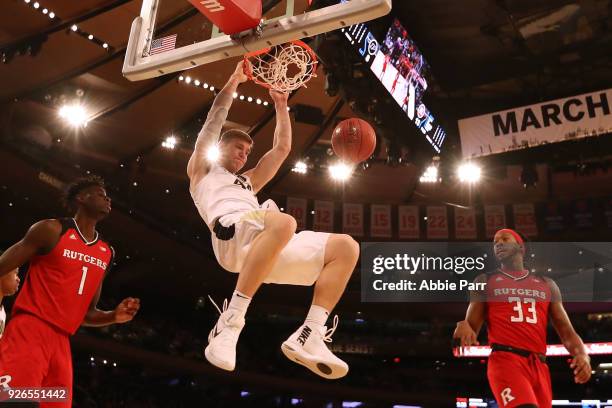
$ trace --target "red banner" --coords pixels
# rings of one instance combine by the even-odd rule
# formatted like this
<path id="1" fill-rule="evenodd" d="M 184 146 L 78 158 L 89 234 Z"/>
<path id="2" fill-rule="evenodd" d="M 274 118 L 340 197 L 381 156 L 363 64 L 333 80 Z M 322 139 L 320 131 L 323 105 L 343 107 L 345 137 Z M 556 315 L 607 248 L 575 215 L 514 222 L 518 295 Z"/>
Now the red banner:
<path id="1" fill-rule="evenodd" d="M 492 238 L 498 230 L 506 227 L 507 225 L 504 205 L 484 205 L 485 224 L 486 236 L 488 238 Z"/>
<path id="2" fill-rule="evenodd" d="M 287 197 L 287 204 L 286 213 L 291 215 L 296 219 L 297 223 L 297 229 L 301 230 L 306 228 L 307 206 L 307 200 L 302 198 L 297 198 Z"/>
<path id="3" fill-rule="evenodd" d="M 513 205 L 515 229 L 526 236 L 530 237 L 537 236 L 538 232 L 537 226 L 535 218 L 535 213 L 534 206 L 531 202 L 527 204 L 517 204 Z"/>
<path id="4" fill-rule="evenodd" d="M 333 232 L 334 226 L 334 202 L 328 201 L 315 201 L 314 206 L 314 212 L 315 210 L 313 229 L 316 231 L 329 232 Z"/>
<path id="5" fill-rule="evenodd" d="M 392 236 L 391 219 L 391 205 L 377 205 L 373 204 L 370 208 L 371 212 L 371 222 L 370 237 L 376 237 L 389 238 Z"/>
<path id="6" fill-rule="evenodd" d="M 472 208 L 465 209 L 463 208 L 454 208 L 455 235 L 456 239 L 477 239 L 477 231 L 475 210 Z"/>
<path id="7" fill-rule="evenodd" d="M 398 206 L 398 210 L 399 236 L 400 239 L 420 239 L 420 231 L 419 208 L 418 206 L 405 206 Z"/>
<path id="8" fill-rule="evenodd" d="M 357 236 L 364 236 L 363 223 L 363 204 L 358 204 L 344 203 L 343 206 L 343 232 L 350 235 Z"/>
<path id="9" fill-rule="evenodd" d="M 448 239 L 448 229 L 447 208 L 444 206 L 427 206 L 427 239 Z"/>

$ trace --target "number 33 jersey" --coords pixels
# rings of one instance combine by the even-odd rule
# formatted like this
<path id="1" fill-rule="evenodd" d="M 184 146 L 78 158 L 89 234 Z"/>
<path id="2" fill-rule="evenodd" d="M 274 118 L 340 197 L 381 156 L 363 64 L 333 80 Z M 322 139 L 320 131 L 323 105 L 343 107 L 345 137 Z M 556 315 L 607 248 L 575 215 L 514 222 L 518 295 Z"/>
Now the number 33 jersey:
<path id="1" fill-rule="evenodd" d="M 87 242 L 79 230 L 76 222 L 72 219 L 61 219 L 62 231 L 59 239 L 55 246 L 49 253 L 33 257 L 29 266 L 26 280 L 16 300 L 14 307 L 14 314 L 25 312 L 36 316 L 69 334 L 74 334 L 81 324 L 92 300 L 113 260 L 114 250 L 108 243 L 100 239 L 97 232 L 93 241 Z"/>
<path id="2" fill-rule="evenodd" d="M 489 344 L 496 343 L 545 354 L 548 314 L 552 294 L 547 278 L 533 275 L 526 271 L 520 271 L 507 273 L 499 271 L 488 277 L 486 290 L 487 298 L 487 316 Z"/>

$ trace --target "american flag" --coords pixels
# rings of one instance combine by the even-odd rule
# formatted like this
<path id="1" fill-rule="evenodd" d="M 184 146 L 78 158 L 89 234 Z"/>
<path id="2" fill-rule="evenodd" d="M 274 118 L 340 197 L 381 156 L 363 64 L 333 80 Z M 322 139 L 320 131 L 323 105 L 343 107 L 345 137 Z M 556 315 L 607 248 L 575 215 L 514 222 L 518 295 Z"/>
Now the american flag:
<path id="1" fill-rule="evenodd" d="M 177 34 L 172 35 L 156 39 L 152 41 L 150 51 L 150 55 L 153 55 L 169 51 L 174 49 L 176 44 Z"/>

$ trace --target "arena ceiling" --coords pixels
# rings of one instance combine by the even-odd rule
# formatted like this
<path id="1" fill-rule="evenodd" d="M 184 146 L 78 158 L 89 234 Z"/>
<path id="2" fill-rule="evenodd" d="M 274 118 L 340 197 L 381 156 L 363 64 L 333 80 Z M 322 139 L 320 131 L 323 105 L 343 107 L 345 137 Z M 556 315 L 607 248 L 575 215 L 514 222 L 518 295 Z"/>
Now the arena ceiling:
<path id="1" fill-rule="evenodd" d="M 127 247 L 146 235 L 148 247 L 139 249 L 141 257 L 150 260 L 169 250 L 183 266 L 202 264 L 202 268 L 215 268 L 207 244 L 194 237 L 206 232 L 188 194 L 185 169 L 197 132 L 197 121 L 203 119 L 215 95 L 211 91 L 183 84 L 175 75 L 131 83 L 122 76 L 121 69 L 130 26 L 141 7 L 140 0 L 40 0 L 39 8 L 33 8 L 34 0 L 8 0 L 0 16 L 0 47 L 7 61 L 0 63 L 0 117 L 2 140 L 2 185 L 31 201 L 25 207 L 45 217 L 39 208 L 58 193 L 39 178 L 42 172 L 63 181 L 91 172 L 104 175 L 114 186 L 111 192 L 118 205 L 108 227 Z M 612 2 L 608 0 L 466 0 L 394 1 L 393 14 L 400 18 L 429 61 L 437 83 L 430 97 L 447 126 L 450 136 L 446 148 L 451 154 L 459 152 L 456 122 L 458 118 L 609 87 L 612 82 Z M 389 203 L 422 202 L 456 202 L 469 205 L 475 194 L 459 186 L 431 187 L 417 185 L 421 170 L 413 166 L 392 167 L 376 163 L 343 186 L 335 185 L 319 171 L 303 177 L 290 171 L 292 164 L 316 146 L 327 148 L 336 119 L 354 116 L 346 102 L 325 94 L 325 71 L 320 66 L 317 78 L 291 96 L 290 105 L 309 105 L 322 110 L 324 126 L 294 121 L 293 154 L 263 194 L 281 200 L 287 195 L 328 200 Z M 257 143 L 248 164 L 254 164 L 270 145 L 274 127 L 273 108 L 236 99 L 227 125 L 250 131 Z M 503 177 L 480 187 L 476 195 L 481 202 L 533 200 L 546 198 L 551 186 L 543 182 L 535 189 L 523 190 L 517 180 L 521 168 L 509 167 Z M 238 61 L 233 59 L 202 66 L 187 72 L 192 77 L 220 89 Z M 176 8 L 161 18 L 169 31 L 198 29 L 200 21 L 187 1 L 176 0 Z M 59 106 L 78 98 L 86 107 L 91 118 L 86 128 L 75 131 L 58 118 Z M 599 178 L 576 185 L 571 175 L 559 174 L 553 176 L 556 189 L 569 197 L 582 196 L 603 184 Z M 269 101 L 265 90 L 250 82 L 239 88 L 242 94 Z M 172 230 L 191 227 L 195 241 L 178 244 L 172 238 Z M 172 133 L 180 140 L 175 150 L 163 149 L 162 141 Z M 147 277 L 150 267 L 145 261 L 131 279 Z M 8 235 L 15 238 L 24 230 L 18 222 Z M 28 215 L 22 212 L 16 219 L 28 225 Z M 164 279 L 163 270 L 148 278 Z M 70 30 L 75 23 L 82 35 Z M 191 276 L 196 271 L 180 272 Z"/>

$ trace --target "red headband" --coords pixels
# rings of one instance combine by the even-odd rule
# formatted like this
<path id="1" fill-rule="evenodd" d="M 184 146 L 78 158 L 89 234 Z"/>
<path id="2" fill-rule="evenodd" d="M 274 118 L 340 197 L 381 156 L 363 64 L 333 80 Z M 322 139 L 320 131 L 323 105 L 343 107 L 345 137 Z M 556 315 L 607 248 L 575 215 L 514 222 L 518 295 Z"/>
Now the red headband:
<path id="1" fill-rule="evenodd" d="M 498 233 L 502 232 L 506 232 L 510 234 L 514 237 L 518 244 L 523 245 L 524 247 L 524 242 L 520 235 L 515 231 L 511 229 L 507 228 L 505 228 L 500 230 L 499 229 Z"/>

